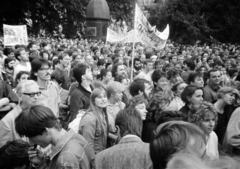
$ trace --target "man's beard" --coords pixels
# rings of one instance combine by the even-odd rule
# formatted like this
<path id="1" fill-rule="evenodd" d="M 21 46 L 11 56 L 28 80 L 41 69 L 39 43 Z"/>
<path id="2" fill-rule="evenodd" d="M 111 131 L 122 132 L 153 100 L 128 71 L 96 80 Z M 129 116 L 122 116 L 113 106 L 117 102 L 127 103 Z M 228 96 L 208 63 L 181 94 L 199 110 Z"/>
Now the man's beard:
<path id="1" fill-rule="evenodd" d="M 142 69 L 142 66 L 134 66 L 134 68 L 138 71 Z"/>

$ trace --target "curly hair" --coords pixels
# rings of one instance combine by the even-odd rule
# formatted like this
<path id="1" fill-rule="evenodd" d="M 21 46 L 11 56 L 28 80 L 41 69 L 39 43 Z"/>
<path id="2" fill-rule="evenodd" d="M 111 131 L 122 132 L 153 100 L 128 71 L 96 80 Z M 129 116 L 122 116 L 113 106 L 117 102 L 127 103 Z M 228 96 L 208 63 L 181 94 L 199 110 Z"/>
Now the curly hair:
<path id="1" fill-rule="evenodd" d="M 127 107 L 132 106 L 134 107 L 139 104 L 144 103 L 147 105 L 147 102 L 143 95 L 137 95 L 133 97 L 132 97 L 129 103 L 129 106 Z"/>
<path id="2" fill-rule="evenodd" d="M 203 102 L 200 106 L 194 107 L 189 115 L 188 120 L 188 121 L 197 125 L 201 125 L 199 124 L 204 121 L 205 118 L 209 116 L 209 114 L 213 114 L 214 116 L 215 122 L 217 122 L 218 116 L 218 114 L 216 108 L 213 106 L 214 105 L 208 102 Z M 215 125 L 216 127 L 216 124 Z"/>

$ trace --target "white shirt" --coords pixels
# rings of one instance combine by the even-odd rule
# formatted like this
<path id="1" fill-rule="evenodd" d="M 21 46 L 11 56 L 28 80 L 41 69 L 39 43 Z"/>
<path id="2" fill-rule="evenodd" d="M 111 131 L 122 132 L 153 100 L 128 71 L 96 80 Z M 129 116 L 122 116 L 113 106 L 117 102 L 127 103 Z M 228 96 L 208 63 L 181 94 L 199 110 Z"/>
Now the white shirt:
<path id="1" fill-rule="evenodd" d="M 31 70 L 31 66 L 30 62 L 26 62 L 26 65 L 22 65 L 21 63 L 17 64 L 14 68 L 14 72 L 13 79 L 15 80 L 17 74 L 21 71 L 26 71 L 30 72 Z"/>

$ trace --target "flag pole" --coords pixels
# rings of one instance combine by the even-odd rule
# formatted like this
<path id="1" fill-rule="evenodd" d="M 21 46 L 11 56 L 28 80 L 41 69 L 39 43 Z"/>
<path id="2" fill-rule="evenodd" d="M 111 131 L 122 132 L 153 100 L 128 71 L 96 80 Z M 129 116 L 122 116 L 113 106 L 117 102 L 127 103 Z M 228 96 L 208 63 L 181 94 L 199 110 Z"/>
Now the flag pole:
<path id="1" fill-rule="evenodd" d="M 135 5 L 134 20 L 134 28 L 133 32 L 134 30 L 133 35 L 133 47 L 132 56 L 132 60 L 131 64 L 132 62 L 131 67 L 131 79 L 130 79 L 132 83 L 133 79 L 133 74 L 134 62 L 135 48 L 135 39 L 136 25 L 136 8 L 137 4 L 135 1 Z"/>

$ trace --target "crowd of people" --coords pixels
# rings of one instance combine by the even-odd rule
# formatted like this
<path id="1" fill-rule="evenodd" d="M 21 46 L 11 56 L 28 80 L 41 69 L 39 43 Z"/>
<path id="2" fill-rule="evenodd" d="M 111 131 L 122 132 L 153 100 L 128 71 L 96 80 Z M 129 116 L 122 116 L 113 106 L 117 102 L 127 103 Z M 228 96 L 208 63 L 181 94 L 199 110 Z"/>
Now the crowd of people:
<path id="1" fill-rule="evenodd" d="M 31 168 L 70 169 L 123 169 L 189 169 L 193 168 L 206 169 L 234 169 L 239 167 L 240 143 L 239 133 L 240 129 L 240 96 L 240 47 L 230 44 L 208 44 L 183 45 L 168 41 L 164 49 L 160 50 L 145 46 L 140 43 L 133 44 L 129 43 L 105 43 L 99 40 L 70 39 L 30 39 L 28 46 L 18 45 L 11 47 L 0 46 L 0 169 L 27 169 Z"/>

